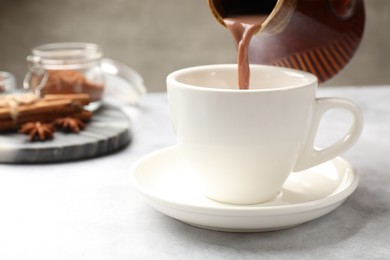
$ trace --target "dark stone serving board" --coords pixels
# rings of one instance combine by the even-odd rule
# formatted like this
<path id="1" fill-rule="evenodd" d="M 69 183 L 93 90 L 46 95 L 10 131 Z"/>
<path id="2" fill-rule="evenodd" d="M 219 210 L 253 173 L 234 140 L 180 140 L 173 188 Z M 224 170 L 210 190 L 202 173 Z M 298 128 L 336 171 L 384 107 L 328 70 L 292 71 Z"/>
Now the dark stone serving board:
<path id="1" fill-rule="evenodd" d="M 16 133 L 0 133 L 0 163 L 12 163 L 16 164 L 31 163 L 45 163 L 62 162 L 96 157 L 109 154 L 119 150 L 127 146 L 131 142 L 130 123 L 128 116 L 119 109 L 112 106 L 102 106 L 99 110 L 95 112 L 92 119 L 87 125 L 86 129 L 77 134 L 73 133 L 64 133 L 60 131 L 55 132 L 55 136 L 53 140 L 30 142 L 28 140 L 28 136 Z"/>

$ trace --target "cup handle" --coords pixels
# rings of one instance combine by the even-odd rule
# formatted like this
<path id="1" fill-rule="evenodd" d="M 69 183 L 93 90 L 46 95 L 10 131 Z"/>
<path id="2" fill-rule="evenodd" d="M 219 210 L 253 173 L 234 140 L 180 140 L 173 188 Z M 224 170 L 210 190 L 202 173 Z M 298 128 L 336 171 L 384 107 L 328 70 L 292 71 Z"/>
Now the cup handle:
<path id="1" fill-rule="evenodd" d="M 349 149 L 357 141 L 361 134 L 363 127 L 363 114 L 356 104 L 348 100 L 340 98 L 316 98 L 313 114 L 313 119 L 310 131 L 308 134 L 308 138 L 303 150 L 294 167 L 294 171 L 301 171 L 311 167 L 313 167 L 336 157 Z M 326 112 L 336 108 L 343 109 L 349 111 L 353 116 L 352 124 L 346 134 L 338 141 L 332 145 L 324 149 L 318 149 L 314 147 L 314 143 L 321 120 Z"/>

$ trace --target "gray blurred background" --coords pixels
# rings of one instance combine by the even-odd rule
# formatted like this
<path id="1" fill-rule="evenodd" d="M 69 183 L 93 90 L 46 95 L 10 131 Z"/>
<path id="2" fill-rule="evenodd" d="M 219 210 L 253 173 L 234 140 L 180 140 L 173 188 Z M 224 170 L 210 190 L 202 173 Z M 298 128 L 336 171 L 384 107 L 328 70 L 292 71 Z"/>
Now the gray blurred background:
<path id="1" fill-rule="evenodd" d="M 233 63 L 236 59 L 236 49 L 228 32 L 216 22 L 208 9 L 207 0 L 113 0 L 107 1 L 88 0 L 0 0 L 0 70 L 8 71 L 16 75 L 20 86 L 26 71 L 25 59 L 32 47 L 45 43 L 71 41 L 98 43 L 105 51 L 105 56 L 125 63 L 140 73 L 144 79 L 148 92 L 165 91 L 165 78 L 168 73 L 179 68 L 196 65 L 219 63 Z M 367 20 L 365 35 L 357 54 L 347 68 L 325 84 L 334 86 L 349 85 L 377 85 L 390 84 L 390 0 L 365 0 Z"/>

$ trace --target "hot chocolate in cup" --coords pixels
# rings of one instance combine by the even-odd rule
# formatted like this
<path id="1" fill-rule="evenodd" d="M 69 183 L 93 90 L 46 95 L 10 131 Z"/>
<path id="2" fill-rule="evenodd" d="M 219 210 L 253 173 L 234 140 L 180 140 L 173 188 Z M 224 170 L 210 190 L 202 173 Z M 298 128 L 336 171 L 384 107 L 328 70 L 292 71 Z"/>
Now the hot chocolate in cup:
<path id="1" fill-rule="evenodd" d="M 177 138 L 177 144 L 183 158 L 199 177 L 205 195 L 211 199 L 228 204 L 255 204 L 264 202 L 273 198 L 277 195 L 291 172 L 304 170 L 332 159 L 349 149 L 359 138 L 363 125 L 362 112 L 353 102 L 339 98 L 316 98 L 317 78 L 312 74 L 292 69 L 261 65 L 251 65 L 250 89 L 240 90 L 237 85 L 237 65 L 212 65 L 195 67 L 178 70 L 167 76 L 168 99 L 172 121 Z M 329 147 L 320 150 L 314 147 L 317 130 L 325 112 L 334 108 L 347 110 L 353 117 L 350 128 L 341 139 Z"/>

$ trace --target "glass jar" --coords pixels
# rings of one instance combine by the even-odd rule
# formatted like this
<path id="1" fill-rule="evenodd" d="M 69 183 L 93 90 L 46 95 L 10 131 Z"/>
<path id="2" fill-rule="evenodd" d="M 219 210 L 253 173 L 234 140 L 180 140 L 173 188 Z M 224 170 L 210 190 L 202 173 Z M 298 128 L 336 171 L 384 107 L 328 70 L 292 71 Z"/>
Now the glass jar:
<path id="1" fill-rule="evenodd" d="M 5 94 L 13 92 L 16 90 L 16 81 L 14 75 L 8 72 L 4 71 L 0 71 L 0 94 Z"/>
<path id="2" fill-rule="evenodd" d="M 32 49 L 32 54 L 27 57 L 28 68 L 29 70 L 24 80 L 24 88 L 31 91 L 40 96 L 48 94 L 70 94 L 83 93 L 89 95 L 91 103 L 88 108 L 94 110 L 98 108 L 102 99 L 105 86 L 104 81 L 104 75 L 100 65 L 103 55 L 101 48 L 98 45 L 90 43 L 81 43 L 70 42 L 66 43 L 52 43 L 39 46 Z"/>

